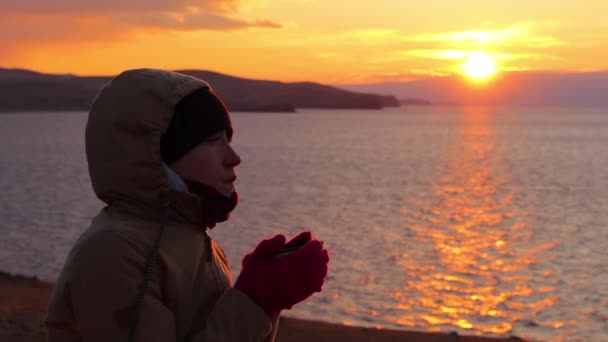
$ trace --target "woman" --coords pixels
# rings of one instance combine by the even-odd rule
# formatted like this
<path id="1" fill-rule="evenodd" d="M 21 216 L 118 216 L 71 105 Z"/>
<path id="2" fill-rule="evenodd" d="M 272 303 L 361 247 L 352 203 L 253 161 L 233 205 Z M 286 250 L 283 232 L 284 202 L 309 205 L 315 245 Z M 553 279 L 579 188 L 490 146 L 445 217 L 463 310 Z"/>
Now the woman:
<path id="1" fill-rule="evenodd" d="M 148 69 L 124 71 L 106 85 L 93 100 L 86 128 L 86 151 L 91 181 L 96 195 L 107 204 L 93 220 L 71 250 L 53 291 L 46 320 L 50 341 L 273 341 L 276 334 L 280 312 L 306 299 L 321 288 L 327 274 L 328 252 L 308 231 L 300 234 L 291 242 L 301 242 L 304 246 L 288 254 L 279 254 L 286 243 L 282 234 L 261 242 L 255 250 L 244 258 L 242 272 L 233 287 L 227 260 L 222 248 L 208 236 L 207 229 L 227 219 L 239 200 L 233 185 L 236 175 L 234 168 L 242 161 L 230 145 L 233 129 L 228 112 L 220 99 L 204 81 L 174 72 Z"/>

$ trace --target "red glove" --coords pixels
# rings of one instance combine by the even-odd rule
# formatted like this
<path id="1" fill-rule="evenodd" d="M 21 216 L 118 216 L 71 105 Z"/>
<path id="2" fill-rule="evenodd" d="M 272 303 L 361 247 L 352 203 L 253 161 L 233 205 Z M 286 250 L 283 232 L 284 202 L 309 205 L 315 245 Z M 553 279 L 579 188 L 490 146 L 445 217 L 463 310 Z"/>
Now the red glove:
<path id="1" fill-rule="evenodd" d="M 274 254 L 285 245 L 285 237 L 280 234 L 271 239 L 262 241 L 256 248 L 253 253 L 245 257 L 241 273 L 234 286 L 248 296 L 261 307 L 271 318 L 284 309 L 290 309 L 296 304 L 304 300 L 316 292 L 320 292 L 328 271 L 329 256 L 327 251 L 318 240 L 309 241 L 306 245 L 291 253 L 275 259 Z M 300 239 L 305 232 L 296 237 Z"/>
<path id="2" fill-rule="evenodd" d="M 297 245 L 303 245 L 312 240 L 312 233 L 309 231 L 303 231 L 282 246 L 282 248 L 288 245 L 293 245 L 291 244 L 297 243 Z M 249 253 L 243 258 L 242 263 L 242 267 L 245 267 L 252 255 L 252 253 Z"/>

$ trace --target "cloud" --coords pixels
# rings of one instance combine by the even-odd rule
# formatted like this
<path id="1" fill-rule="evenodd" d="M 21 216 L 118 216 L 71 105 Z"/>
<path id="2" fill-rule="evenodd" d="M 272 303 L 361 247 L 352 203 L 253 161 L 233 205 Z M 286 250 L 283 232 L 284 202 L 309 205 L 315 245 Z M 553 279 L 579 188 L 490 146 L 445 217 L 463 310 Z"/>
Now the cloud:
<path id="1" fill-rule="evenodd" d="M 313 56 L 318 59 L 324 60 L 337 61 L 350 61 L 352 60 L 352 56 L 342 52 L 328 51 L 320 51 L 315 53 L 314 52 Z"/>
<path id="2" fill-rule="evenodd" d="M 60 15 L 51 17 L 43 15 L 0 15 L 0 66 L 8 66 L 4 63 L 14 64 L 32 54 L 42 56 L 39 49 L 49 48 L 56 49 L 61 46 L 68 46 L 72 44 L 88 44 L 87 48 L 92 48 L 97 44 L 110 40 L 117 41 L 130 37 L 132 32 L 111 22 L 106 18 L 101 17 Z"/>
<path id="3" fill-rule="evenodd" d="M 123 24 L 141 27 L 145 27 L 164 28 L 183 31 L 202 30 L 234 30 L 248 28 L 283 28 L 282 24 L 274 22 L 270 20 L 258 20 L 250 21 L 230 16 L 204 12 L 193 12 L 189 13 L 152 13 L 141 15 L 122 15 L 113 17 L 114 20 Z"/>
<path id="4" fill-rule="evenodd" d="M 526 67 L 525 63 L 536 64 L 559 60 L 559 49 L 570 44 L 565 41 L 549 35 L 538 33 L 541 23 L 518 23 L 505 28 L 487 29 L 475 29 L 449 32 L 429 33 L 407 35 L 388 30 L 372 30 L 372 35 L 357 33 L 351 36 L 371 38 L 360 40 L 364 44 L 383 42 L 385 47 L 381 54 L 370 56 L 368 64 L 378 70 L 392 70 L 396 67 L 406 66 L 409 74 L 439 76 L 457 73 L 462 63 L 477 54 L 482 54 L 495 62 L 501 70 L 513 70 Z M 375 78 L 386 79 L 407 77 L 407 75 L 385 73 L 381 73 Z"/>
<path id="5" fill-rule="evenodd" d="M 238 16 L 239 7 L 247 0 L 135 0 L 131 1 L 117 0 L 94 1 L 90 0 L 0 0 L 0 44 L 4 45 L 2 49 L 9 49 L 30 44 L 55 44 L 68 41 L 86 41 L 100 39 L 110 40 L 127 36 L 139 29 L 159 29 L 185 31 L 206 30 L 230 31 L 251 28 L 263 28 L 274 29 L 284 27 L 280 23 L 267 19 L 246 19 Z"/>
<path id="6" fill-rule="evenodd" d="M 51 0 L 4 0 L 0 2 L 0 13 L 27 14 L 93 14 L 147 12 L 152 12 L 179 11 L 192 8 L 209 12 L 217 13 L 236 12 L 242 0 L 174 0 L 170 1 L 164 0 Z"/>
<path id="7" fill-rule="evenodd" d="M 438 60 L 453 61 L 457 62 L 466 60 L 477 54 L 482 54 L 490 58 L 494 61 L 500 64 L 500 70 L 518 70 L 518 67 L 507 64 L 516 61 L 529 61 L 538 62 L 552 60 L 560 60 L 561 58 L 555 55 L 540 53 L 528 53 L 506 52 L 496 52 L 480 50 L 457 50 L 451 49 L 447 50 L 437 49 L 412 49 L 410 50 L 403 50 L 394 52 L 394 56 L 400 56 L 402 60 L 414 58 L 420 58 Z M 437 71 L 442 74 L 445 71 Z M 395 57 L 397 60 L 399 57 Z"/>
<path id="8" fill-rule="evenodd" d="M 33 43 L 47 42 L 52 43 L 59 39 L 62 43 L 72 41 L 87 40 L 85 41 L 98 40 L 103 40 L 121 35 L 126 33 L 125 28 L 115 24 L 107 18 L 96 16 L 79 16 L 61 15 L 55 16 L 37 15 L 0 15 L 0 44 L 6 45 L 11 44 L 25 45 Z"/>
<path id="9" fill-rule="evenodd" d="M 528 60 L 553 60 L 557 57 L 549 53 L 540 52 L 540 50 L 548 50 L 567 45 L 565 41 L 551 36 L 536 34 L 533 30 L 533 24 L 519 24 L 501 29 L 477 29 L 453 32 L 429 33 L 415 35 L 405 38 L 409 46 L 395 50 L 385 57 L 386 61 L 404 60 L 416 58 L 457 61 L 467 59 L 471 54 L 482 53 L 497 61 Z"/>
<path id="10" fill-rule="evenodd" d="M 536 35 L 532 32 L 530 25 L 521 24 L 503 29 L 493 30 L 483 29 L 464 31 L 443 33 L 425 34 L 415 35 L 409 39 L 415 42 L 438 43 L 443 43 L 444 46 L 456 46 L 470 48 L 489 48 L 495 46 L 524 46 L 528 48 L 546 48 L 567 45 L 564 41 L 550 36 Z"/>
<path id="11" fill-rule="evenodd" d="M 411 69 L 410 72 L 388 72 L 376 74 L 369 77 L 377 82 L 405 82 L 409 81 L 416 80 L 430 76 L 444 76 L 448 74 L 442 73 L 432 69 Z"/>

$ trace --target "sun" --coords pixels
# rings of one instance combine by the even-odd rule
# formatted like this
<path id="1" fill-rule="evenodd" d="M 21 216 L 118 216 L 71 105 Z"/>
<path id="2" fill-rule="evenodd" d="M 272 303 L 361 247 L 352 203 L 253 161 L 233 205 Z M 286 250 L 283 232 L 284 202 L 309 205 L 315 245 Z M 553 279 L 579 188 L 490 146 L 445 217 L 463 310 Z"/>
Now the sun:
<path id="1" fill-rule="evenodd" d="M 478 52 L 470 53 L 465 63 L 460 66 L 464 72 L 464 74 L 474 80 L 484 80 L 489 78 L 494 75 L 498 72 L 496 61 L 490 56 L 484 53 Z"/>

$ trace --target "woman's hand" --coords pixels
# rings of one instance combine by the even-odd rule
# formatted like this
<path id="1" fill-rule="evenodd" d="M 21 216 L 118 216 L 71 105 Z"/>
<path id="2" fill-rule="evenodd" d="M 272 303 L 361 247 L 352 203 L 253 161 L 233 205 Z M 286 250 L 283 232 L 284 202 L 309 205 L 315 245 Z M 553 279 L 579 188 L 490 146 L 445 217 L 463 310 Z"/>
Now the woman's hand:
<path id="1" fill-rule="evenodd" d="M 290 309 L 296 304 L 304 300 L 316 292 L 320 292 L 328 271 L 329 254 L 320 241 L 312 239 L 310 232 L 303 232 L 291 240 L 306 239 L 309 240 L 304 246 L 279 258 L 274 258 L 275 253 L 285 245 L 285 239 L 284 235 L 278 235 L 271 239 L 262 241 L 253 252 L 244 258 L 242 271 L 234 286 L 250 297 L 254 301 L 263 308 L 266 313 L 271 317 L 278 314 L 282 309 Z"/>

